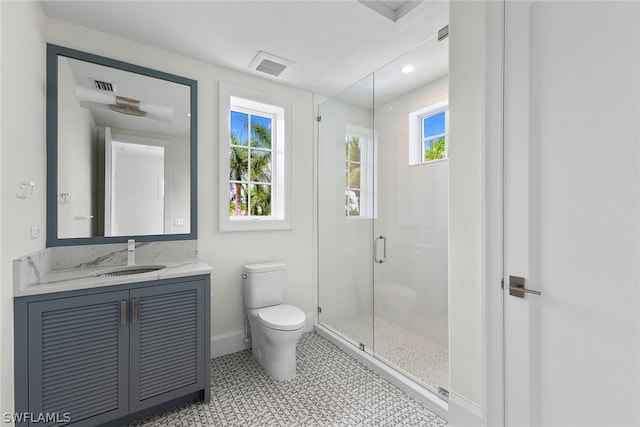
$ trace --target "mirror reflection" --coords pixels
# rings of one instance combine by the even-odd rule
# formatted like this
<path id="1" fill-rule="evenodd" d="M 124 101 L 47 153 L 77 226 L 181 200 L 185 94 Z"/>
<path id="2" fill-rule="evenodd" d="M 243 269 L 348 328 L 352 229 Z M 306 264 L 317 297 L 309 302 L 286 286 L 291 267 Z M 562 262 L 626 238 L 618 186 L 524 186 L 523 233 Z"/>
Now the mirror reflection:
<path id="1" fill-rule="evenodd" d="M 189 234 L 191 230 L 191 86 L 64 56 L 58 56 L 57 65 L 58 98 L 57 103 L 57 239 L 178 234 Z"/>

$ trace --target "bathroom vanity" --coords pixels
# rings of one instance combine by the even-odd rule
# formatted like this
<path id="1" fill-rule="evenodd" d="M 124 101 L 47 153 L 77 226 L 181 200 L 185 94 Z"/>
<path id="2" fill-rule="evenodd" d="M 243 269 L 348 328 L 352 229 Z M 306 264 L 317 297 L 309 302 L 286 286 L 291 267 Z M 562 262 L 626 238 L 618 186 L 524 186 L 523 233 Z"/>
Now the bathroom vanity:
<path id="1" fill-rule="evenodd" d="M 14 260 L 14 323 L 15 411 L 16 425 L 121 425 L 192 400 L 210 401 L 210 266 L 197 260 L 197 81 L 90 53 L 49 44 L 47 48 L 47 248 Z"/>
<path id="2" fill-rule="evenodd" d="M 16 413 L 27 413 L 32 419 L 19 425 L 49 425 L 35 420 L 42 416 L 80 426 L 119 425 L 192 400 L 210 401 L 210 267 L 203 262 L 166 263 L 165 268 L 138 274 L 98 277 L 94 274 L 105 271 L 105 265 L 49 272 L 33 283 L 15 291 L 17 295 L 14 301 L 15 337 Z"/>

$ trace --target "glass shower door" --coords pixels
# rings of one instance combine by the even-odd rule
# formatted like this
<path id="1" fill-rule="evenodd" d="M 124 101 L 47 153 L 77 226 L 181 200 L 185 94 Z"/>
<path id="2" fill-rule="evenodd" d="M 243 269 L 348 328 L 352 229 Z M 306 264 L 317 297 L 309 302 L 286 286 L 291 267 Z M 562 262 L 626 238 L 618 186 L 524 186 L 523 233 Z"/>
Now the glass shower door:
<path id="1" fill-rule="evenodd" d="M 448 159 L 448 44 L 433 37 L 422 45 L 320 105 L 320 115 L 317 156 L 318 198 L 318 283 L 319 323 L 431 391 L 446 398 L 448 386 L 448 193 L 449 172 Z M 405 75 L 400 71 L 408 64 L 415 64 L 415 72 Z"/>
<path id="2" fill-rule="evenodd" d="M 373 347 L 373 275 L 372 256 L 373 222 L 375 205 L 373 160 L 374 154 L 373 125 L 373 76 L 372 74 L 343 92 L 319 105 L 318 165 L 318 281 L 319 323 L 335 332 L 353 344 L 370 352 Z"/>
<path id="3" fill-rule="evenodd" d="M 448 42 L 434 37 L 374 73 L 375 106 L 374 111 L 378 161 L 376 165 L 378 209 L 374 224 L 376 248 L 374 268 L 374 355 L 433 391 L 445 396 L 449 387 L 448 350 L 448 182 L 449 178 L 448 149 Z M 408 65 L 416 67 L 410 74 L 401 71 Z"/>

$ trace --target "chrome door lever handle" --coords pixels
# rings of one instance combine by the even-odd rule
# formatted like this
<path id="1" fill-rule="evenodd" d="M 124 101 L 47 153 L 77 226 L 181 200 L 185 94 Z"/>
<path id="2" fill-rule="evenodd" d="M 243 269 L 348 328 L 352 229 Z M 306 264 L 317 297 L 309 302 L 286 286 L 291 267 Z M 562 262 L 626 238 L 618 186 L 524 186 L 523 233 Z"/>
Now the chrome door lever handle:
<path id="1" fill-rule="evenodd" d="M 515 291 L 527 293 L 537 295 L 541 295 L 541 292 L 539 291 L 534 290 L 521 287 L 514 286 L 510 286 L 509 289 L 511 291 Z M 515 294 L 510 294 L 513 295 Z"/>
<path id="2" fill-rule="evenodd" d="M 525 278 L 516 276 L 509 276 L 509 294 L 516 297 L 523 298 L 525 293 L 536 295 L 541 295 L 540 291 L 529 289 L 524 287 L 525 282 Z"/>

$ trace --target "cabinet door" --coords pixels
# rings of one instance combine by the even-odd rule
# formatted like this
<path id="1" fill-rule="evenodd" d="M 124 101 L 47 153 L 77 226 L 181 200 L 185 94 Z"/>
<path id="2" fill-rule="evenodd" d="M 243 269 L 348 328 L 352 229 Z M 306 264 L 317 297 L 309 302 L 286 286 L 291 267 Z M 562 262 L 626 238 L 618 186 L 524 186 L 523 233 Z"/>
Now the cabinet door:
<path id="1" fill-rule="evenodd" d="M 130 333 L 130 400 L 131 412 L 136 411 L 203 389 L 205 380 L 204 376 L 204 280 L 193 280 L 167 285 L 152 286 L 129 291 L 132 307 Z"/>
<path id="2" fill-rule="evenodd" d="M 69 421 L 75 425 L 93 425 L 126 415 L 129 409 L 128 377 L 129 329 L 126 314 L 129 291 L 118 291 L 30 303 L 28 307 L 29 379 L 29 409 L 34 417 L 47 416 L 52 423 L 43 422 L 31 423 L 38 426 L 55 425 L 56 420 Z"/>

